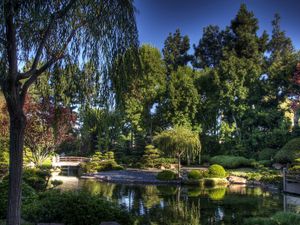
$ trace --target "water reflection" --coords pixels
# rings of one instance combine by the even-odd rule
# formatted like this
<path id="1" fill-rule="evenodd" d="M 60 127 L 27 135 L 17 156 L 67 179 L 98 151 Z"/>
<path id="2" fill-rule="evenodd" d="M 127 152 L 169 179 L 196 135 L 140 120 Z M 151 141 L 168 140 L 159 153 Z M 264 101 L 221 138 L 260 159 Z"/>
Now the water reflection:
<path id="1" fill-rule="evenodd" d="M 243 224 L 243 220 L 249 217 L 258 216 L 267 217 L 274 214 L 277 211 L 283 210 L 283 198 L 281 194 L 272 194 L 259 188 L 248 188 L 244 186 L 232 186 L 228 188 L 223 188 L 203 189 L 196 187 L 165 186 L 145 185 L 126 185 L 97 182 L 93 180 L 79 180 L 77 184 L 78 188 L 87 190 L 92 193 L 99 194 L 108 199 L 124 205 L 133 214 L 137 216 L 137 224 L 154 225 L 209 225 L 226 225 Z M 75 188 L 68 183 L 63 183 L 65 184 L 60 188 L 69 190 Z"/>

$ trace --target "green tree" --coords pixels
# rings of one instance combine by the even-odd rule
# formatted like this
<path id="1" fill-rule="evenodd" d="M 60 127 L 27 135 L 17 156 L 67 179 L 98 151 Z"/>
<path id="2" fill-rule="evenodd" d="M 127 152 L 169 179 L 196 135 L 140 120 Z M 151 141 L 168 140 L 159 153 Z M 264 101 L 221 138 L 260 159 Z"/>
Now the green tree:
<path id="1" fill-rule="evenodd" d="M 177 125 L 193 125 L 196 113 L 199 105 L 199 101 L 200 97 L 196 87 L 195 88 L 195 83 L 197 72 L 186 66 L 184 67 L 179 67 L 176 71 L 172 71 L 170 75 L 169 85 L 168 92 L 168 97 L 164 96 L 161 101 L 157 108 L 156 118 L 161 119 L 161 126 L 166 127 Z"/>
<path id="2" fill-rule="evenodd" d="M 186 36 L 182 36 L 180 30 L 178 29 L 172 34 L 171 32 L 168 36 L 165 41 L 163 50 L 162 50 L 165 62 L 169 71 L 171 71 L 175 70 L 180 66 L 185 66 L 191 60 L 191 56 L 187 53 L 190 48 L 190 44 L 189 37 L 185 35 Z"/>
<path id="3" fill-rule="evenodd" d="M 177 158 L 178 162 L 178 175 L 180 178 L 180 171 L 181 159 L 184 154 L 189 154 L 192 158 L 198 155 L 201 150 L 201 146 L 198 132 L 193 131 L 190 129 L 186 127 L 181 126 L 177 126 L 172 129 L 163 131 L 155 136 L 154 139 L 154 143 L 156 143 L 160 150 L 161 150 L 167 154 L 167 155 L 171 155 Z"/>
<path id="4" fill-rule="evenodd" d="M 197 68 L 212 67 L 218 66 L 220 61 L 222 57 L 223 39 L 223 33 L 218 26 L 213 26 L 211 25 L 204 28 L 202 37 L 199 42 L 197 46 L 194 45 L 194 53 L 193 66 Z"/>
<path id="5" fill-rule="evenodd" d="M 0 84 L 6 100 L 10 119 L 10 181 L 8 214 L 7 219 L 9 225 L 20 225 L 21 187 L 22 161 L 23 152 L 24 132 L 26 125 L 26 116 L 23 111 L 23 107 L 28 89 L 45 71 L 53 71 L 55 63 L 61 66 L 79 63 L 81 59 L 89 59 L 95 66 L 93 72 L 99 75 L 95 83 L 102 81 L 102 86 L 98 91 L 103 92 L 110 84 L 108 71 L 115 57 L 123 52 L 129 47 L 137 46 L 137 32 L 134 14 L 134 8 L 131 0 L 125 1 L 114 0 L 108 1 L 95 1 L 91 0 L 83 1 L 72 0 L 68 1 L 48 1 L 47 3 L 38 1 L 28 1 L 4 0 L 3 5 L 0 10 L 0 53 L 1 57 L 0 70 Z M 26 63 L 33 58 L 32 63 L 29 70 L 20 71 L 18 66 Z"/>

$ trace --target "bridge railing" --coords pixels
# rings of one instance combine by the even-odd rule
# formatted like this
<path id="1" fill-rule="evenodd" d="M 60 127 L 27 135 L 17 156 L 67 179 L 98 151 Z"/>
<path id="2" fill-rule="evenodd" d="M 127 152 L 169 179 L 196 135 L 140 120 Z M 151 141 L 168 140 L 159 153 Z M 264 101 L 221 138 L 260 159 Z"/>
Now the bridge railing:
<path id="1" fill-rule="evenodd" d="M 90 158 L 85 157 L 69 156 L 61 156 L 57 158 L 57 162 L 86 162 L 90 161 Z"/>
<path id="2" fill-rule="evenodd" d="M 298 170 L 288 169 L 286 167 L 283 171 L 283 189 L 284 191 L 289 193 L 300 194 L 300 171 Z M 292 164 L 289 168 L 290 168 L 295 165 L 299 165 L 299 163 L 294 163 L 296 164 Z"/>

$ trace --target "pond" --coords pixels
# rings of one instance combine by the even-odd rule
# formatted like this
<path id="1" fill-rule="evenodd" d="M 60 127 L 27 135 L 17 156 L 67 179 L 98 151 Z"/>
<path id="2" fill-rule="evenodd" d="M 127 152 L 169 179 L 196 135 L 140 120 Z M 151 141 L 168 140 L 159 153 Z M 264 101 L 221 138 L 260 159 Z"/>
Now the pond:
<path id="1" fill-rule="evenodd" d="M 299 211 L 299 206 L 290 207 L 286 202 L 288 198 L 279 193 L 272 193 L 264 190 L 258 187 L 253 188 L 237 185 L 224 188 L 205 189 L 196 187 L 182 186 L 148 185 L 130 185 L 98 182 L 94 180 L 84 180 L 73 177 L 60 177 L 65 183 L 59 188 L 66 190 L 82 189 L 90 192 L 99 194 L 105 198 L 124 205 L 130 212 L 138 217 L 138 224 L 149 225 L 235 225 L 243 224 L 245 218 L 257 216 L 267 217 L 274 214 L 275 212 L 290 208 L 294 211 Z"/>

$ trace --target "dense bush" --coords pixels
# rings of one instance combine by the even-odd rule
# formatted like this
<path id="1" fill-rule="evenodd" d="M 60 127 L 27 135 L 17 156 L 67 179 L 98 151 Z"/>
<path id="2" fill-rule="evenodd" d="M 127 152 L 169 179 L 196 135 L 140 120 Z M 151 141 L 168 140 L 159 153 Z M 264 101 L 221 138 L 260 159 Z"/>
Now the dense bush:
<path id="1" fill-rule="evenodd" d="M 165 170 L 157 174 L 157 179 L 160 180 L 172 180 L 176 179 L 176 175 L 173 171 L 169 170 Z"/>
<path id="2" fill-rule="evenodd" d="M 7 202 L 8 194 L 8 179 L 5 178 L 1 183 L 0 181 L 0 219 L 5 219 L 7 211 L 7 207 L 8 201 Z M 22 186 L 22 201 L 23 205 L 33 201 L 37 196 L 35 191 L 32 187 L 25 183 L 23 183 Z"/>
<path id="3" fill-rule="evenodd" d="M 211 165 L 208 169 L 208 174 L 210 178 L 225 178 L 226 176 L 226 172 L 224 168 L 220 165 L 214 164 L 215 165 Z"/>
<path id="4" fill-rule="evenodd" d="M 244 224 L 247 225 L 279 225 L 277 224 L 284 225 L 299 224 L 300 219 L 300 215 L 295 213 L 285 212 L 279 212 L 274 215 L 274 216 L 266 218 L 250 218 L 245 220 Z"/>
<path id="5" fill-rule="evenodd" d="M 258 160 L 269 160 L 273 159 L 275 155 L 277 152 L 277 150 L 275 149 L 270 148 L 266 148 L 262 150 L 258 153 Z"/>
<path id="6" fill-rule="evenodd" d="M 224 167 L 230 169 L 228 168 L 234 169 L 232 168 L 247 167 L 256 167 L 255 160 L 251 159 L 248 159 L 244 157 L 238 156 L 231 156 L 223 155 L 219 155 L 211 158 L 210 161 L 213 164 L 218 164 Z"/>
<path id="7" fill-rule="evenodd" d="M 89 162 L 81 163 L 80 166 L 83 172 L 90 173 L 98 172 L 103 171 L 116 170 L 120 170 L 124 169 L 122 166 L 118 165 L 114 158 L 114 153 L 112 152 L 106 152 L 103 156 L 101 152 L 97 152 L 92 156 L 92 160 Z"/>
<path id="8" fill-rule="evenodd" d="M 208 177 L 208 171 L 204 170 L 192 170 L 187 174 L 189 175 L 187 175 L 189 179 L 195 179 L 193 180 L 201 179 L 207 177 Z"/>
<path id="9" fill-rule="evenodd" d="M 295 159 L 300 157 L 300 138 L 294 138 L 285 144 L 276 154 L 274 158 L 276 162 L 283 163 L 289 163 L 294 161 Z"/>
<path id="10" fill-rule="evenodd" d="M 126 210 L 113 203 L 103 199 L 99 196 L 84 192 L 70 192 L 48 191 L 41 194 L 38 199 L 35 200 L 30 204 L 25 205 L 23 211 L 23 218 L 27 221 L 37 223 L 42 222 L 51 223 L 64 223 L 68 225 L 99 225 L 103 221 L 115 221 L 121 224 L 128 225 L 134 224 L 132 218 Z"/>
<path id="11" fill-rule="evenodd" d="M 24 170 L 23 175 L 23 179 L 25 183 L 26 183 L 37 191 L 42 191 L 46 189 L 50 178 L 51 176 L 50 170 L 47 168 L 38 169 L 40 168 L 34 168 L 30 169 L 28 168 Z"/>

